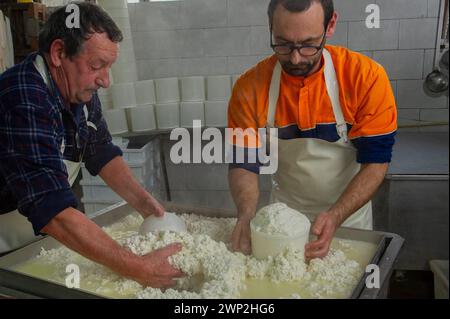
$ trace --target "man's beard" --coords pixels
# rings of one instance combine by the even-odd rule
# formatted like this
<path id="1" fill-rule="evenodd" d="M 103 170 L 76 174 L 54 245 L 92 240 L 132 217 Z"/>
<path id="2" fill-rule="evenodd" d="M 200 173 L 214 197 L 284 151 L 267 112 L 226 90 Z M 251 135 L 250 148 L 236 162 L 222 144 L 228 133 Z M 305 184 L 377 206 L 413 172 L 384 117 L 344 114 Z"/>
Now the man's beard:
<path id="1" fill-rule="evenodd" d="M 295 76 L 301 77 L 302 76 L 307 76 L 316 65 L 320 62 L 320 58 L 316 60 L 304 63 L 300 63 L 295 65 L 293 64 L 289 61 L 285 62 L 281 62 L 282 67 L 284 71 L 290 75 Z"/>

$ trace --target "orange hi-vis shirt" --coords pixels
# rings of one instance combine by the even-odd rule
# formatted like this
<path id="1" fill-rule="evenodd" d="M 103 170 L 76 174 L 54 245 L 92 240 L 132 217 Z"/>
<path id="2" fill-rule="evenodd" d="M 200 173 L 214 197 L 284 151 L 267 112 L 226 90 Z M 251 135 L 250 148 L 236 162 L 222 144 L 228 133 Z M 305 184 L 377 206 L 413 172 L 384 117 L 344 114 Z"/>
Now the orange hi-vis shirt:
<path id="1" fill-rule="evenodd" d="M 383 67 L 366 56 L 341 47 L 326 45 L 333 61 L 339 86 L 340 99 L 342 110 L 348 129 L 349 138 L 357 150 L 357 162 L 362 163 L 387 163 L 391 161 L 394 139 L 397 128 L 397 115 L 395 99 L 388 77 Z M 280 91 L 275 118 L 275 125 L 278 129 L 279 139 L 308 138 L 316 138 L 334 142 L 340 139 L 336 130 L 336 122 L 325 82 L 323 58 L 322 65 L 317 72 L 307 77 L 291 76 L 282 70 Z M 266 127 L 269 99 L 269 90 L 273 71 L 278 58 L 274 55 L 262 61 L 242 75 L 235 84 L 228 108 L 228 124 L 229 128 L 256 129 Z M 258 165 L 244 164 L 231 164 L 232 167 L 242 167 L 255 172 L 259 170 Z M 246 143 L 241 146 L 242 142 L 234 141 L 235 146 L 253 147 Z"/>

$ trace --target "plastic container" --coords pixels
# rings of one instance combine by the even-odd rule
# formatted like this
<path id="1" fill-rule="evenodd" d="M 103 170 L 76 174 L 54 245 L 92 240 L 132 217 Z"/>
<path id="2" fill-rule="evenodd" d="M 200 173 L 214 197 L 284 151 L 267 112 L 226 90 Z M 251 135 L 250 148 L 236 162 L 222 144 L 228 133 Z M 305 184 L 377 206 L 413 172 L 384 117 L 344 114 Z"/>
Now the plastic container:
<path id="1" fill-rule="evenodd" d="M 171 78 L 163 78 L 154 80 L 155 86 L 156 95 L 156 99 L 158 104 L 164 104 L 171 103 L 180 102 L 179 81 L 175 76 Z"/>
<path id="2" fill-rule="evenodd" d="M 131 126 L 131 130 L 134 132 L 147 132 L 156 129 L 156 122 L 154 110 L 154 106 L 150 104 L 144 105 L 133 107 L 128 110 L 129 111 Z"/>
<path id="3" fill-rule="evenodd" d="M 96 212 L 109 207 L 116 204 L 121 201 L 114 201 L 116 200 L 110 201 L 106 201 L 90 200 L 83 198 L 81 198 L 81 202 L 83 203 L 85 213 L 88 217 L 92 215 Z"/>
<path id="4" fill-rule="evenodd" d="M 82 163 L 81 166 L 81 171 L 83 180 L 91 182 L 100 182 L 104 184 L 103 180 L 98 175 L 96 176 L 92 176 L 87 169 L 84 163 Z M 129 143 L 129 140 L 121 137 L 112 137 L 112 143 L 117 146 L 121 148 L 125 156 L 129 150 L 126 149 Z M 139 155 L 135 157 L 142 162 L 144 160 L 142 159 L 147 159 L 147 156 L 139 156 Z M 149 165 L 153 165 L 153 163 L 149 163 Z M 139 152 L 139 150 L 136 151 Z"/>
<path id="5" fill-rule="evenodd" d="M 84 162 L 81 166 L 82 180 L 86 181 L 95 182 L 101 182 L 103 181 L 100 176 L 92 176 L 86 168 Z"/>
<path id="6" fill-rule="evenodd" d="M 117 83 L 112 85 L 111 89 L 114 107 L 119 108 L 127 107 L 136 105 L 136 99 L 135 92 L 134 83 L 130 82 L 128 83 Z M 115 73 L 114 76 L 116 78 Z"/>
<path id="7" fill-rule="evenodd" d="M 112 137 L 112 143 L 117 146 L 124 150 L 128 147 L 129 141 L 130 143 L 129 139 L 127 139 L 120 137 Z"/>
<path id="8" fill-rule="evenodd" d="M 294 236 L 276 235 L 269 234 L 261 232 L 256 230 L 252 220 L 250 224 L 251 232 L 251 239 L 252 253 L 255 258 L 260 259 L 264 259 L 270 256 L 275 256 L 284 251 L 287 247 L 291 247 L 304 252 L 304 245 L 308 242 L 309 238 L 309 226 Z"/>
<path id="9" fill-rule="evenodd" d="M 136 177 L 140 180 L 149 173 L 151 174 L 154 169 L 153 144 L 149 143 L 143 147 L 139 149 L 122 149 L 123 153 L 123 158 L 132 171 L 135 177 Z M 81 164 L 81 169 L 83 180 L 87 182 L 94 182 L 98 183 L 101 182 L 104 184 L 103 180 L 98 176 L 92 176 L 86 168 L 84 163 Z"/>
<path id="10" fill-rule="evenodd" d="M 179 127 L 180 123 L 180 107 L 179 103 L 167 103 L 165 104 L 156 104 L 155 108 L 157 121 L 157 125 L 158 129 L 171 129 Z"/>
<path id="11" fill-rule="evenodd" d="M 228 102 L 226 101 L 205 101 L 205 126 L 210 127 L 227 127 L 227 122 Z"/>
<path id="12" fill-rule="evenodd" d="M 181 127 L 190 128 L 194 127 L 193 126 L 193 121 L 196 120 L 200 120 L 203 126 L 205 122 L 204 109 L 204 103 L 202 102 L 181 102 L 180 107 L 180 121 Z"/>
<path id="13" fill-rule="evenodd" d="M 151 174 L 154 169 L 153 166 L 153 159 L 149 159 L 145 164 L 143 163 L 127 163 L 127 164 L 130 168 L 132 171 L 134 176 L 139 180 L 143 180 L 143 176 L 147 174 Z M 83 181 L 87 183 L 94 183 L 98 184 L 105 185 L 104 181 L 102 180 L 100 176 L 92 176 L 87 169 L 84 164 L 82 164 L 81 169 Z"/>
<path id="14" fill-rule="evenodd" d="M 108 86 L 108 88 L 99 88 L 97 91 L 97 93 L 99 97 L 106 96 L 111 96 L 111 90 Z"/>
<path id="15" fill-rule="evenodd" d="M 198 76 L 193 76 L 191 77 L 185 77 L 180 79 L 181 85 L 181 94 L 183 102 L 201 102 L 205 100 L 205 82 L 204 77 Z"/>
<path id="16" fill-rule="evenodd" d="M 449 299 L 449 260 L 430 260 L 430 267 L 434 275 L 434 287 L 435 299 Z"/>
<path id="17" fill-rule="evenodd" d="M 123 109 L 111 109 L 109 110 L 104 110 L 103 114 L 106 122 L 108 126 L 109 131 L 112 135 L 119 134 L 123 134 L 128 132 L 128 125 L 125 110 Z"/>
<path id="18" fill-rule="evenodd" d="M 154 148 L 154 146 L 152 142 L 150 142 L 139 148 L 135 149 L 134 148 L 130 148 L 123 150 L 123 157 L 126 162 L 130 164 L 135 163 L 139 164 L 145 162 L 152 160 L 152 156 Z"/>
<path id="19" fill-rule="evenodd" d="M 81 179 L 80 184 L 82 188 L 83 198 L 84 198 L 93 202 L 98 201 L 106 201 L 117 202 L 122 200 L 122 198 L 110 188 L 107 185 L 95 182 L 88 182 Z"/>
<path id="20" fill-rule="evenodd" d="M 113 100 L 111 96 L 106 96 L 108 95 L 102 96 L 99 95 L 99 98 L 101 106 L 102 111 L 113 109 Z"/>
<path id="21" fill-rule="evenodd" d="M 223 75 L 221 76 L 207 76 L 207 100 L 212 101 L 228 101 L 231 95 L 231 75 Z"/>
<path id="22" fill-rule="evenodd" d="M 152 80 L 145 80 L 143 81 L 138 81 L 134 83 L 135 87 L 136 101 L 138 105 L 151 104 L 155 104 L 156 102 L 155 90 L 154 85 L 154 81 Z"/>
<path id="23" fill-rule="evenodd" d="M 152 141 L 139 148 L 125 148 L 129 145 L 129 140 L 121 138 L 113 137 L 113 143 L 121 148 L 123 152 L 123 159 L 134 173 L 137 178 L 141 180 L 144 175 L 145 177 L 148 171 L 152 174 L 155 165 L 154 162 L 155 145 L 154 141 Z M 84 163 L 82 163 L 81 168 L 83 180 L 90 182 L 103 182 L 99 176 L 92 176 L 86 168 Z"/>
<path id="24" fill-rule="evenodd" d="M 108 186 L 103 183 L 105 182 L 90 181 L 80 180 L 80 186 L 82 187 L 83 197 L 85 200 L 89 200 L 92 202 L 106 201 L 111 202 L 117 201 L 116 202 L 124 200 Z M 155 183 L 154 177 L 150 174 L 141 177 L 135 174 L 136 177 L 140 183 L 145 189 L 150 190 L 152 189 Z"/>

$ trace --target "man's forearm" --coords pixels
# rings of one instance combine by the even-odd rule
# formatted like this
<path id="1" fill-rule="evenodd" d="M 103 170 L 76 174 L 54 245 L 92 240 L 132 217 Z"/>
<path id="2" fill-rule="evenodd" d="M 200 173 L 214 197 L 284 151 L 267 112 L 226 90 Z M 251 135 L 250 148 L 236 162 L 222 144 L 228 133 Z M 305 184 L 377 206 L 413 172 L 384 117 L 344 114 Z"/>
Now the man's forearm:
<path id="1" fill-rule="evenodd" d="M 67 247 L 87 258 L 103 265 L 123 276 L 131 278 L 131 276 L 141 269 L 142 261 L 140 257 L 127 250 L 122 247 L 105 233 L 102 229 L 90 220 L 84 214 L 73 208 L 67 208 L 52 219 L 41 231 L 49 235 L 57 240 Z"/>
<path id="2" fill-rule="evenodd" d="M 147 213 L 143 214 L 145 210 L 143 208 L 149 205 L 157 205 L 152 201 L 155 201 L 143 187 L 142 187 L 134 176 L 132 172 L 121 156 L 117 156 L 102 168 L 99 175 L 107 184 L 109 186 L 127 202 L 134 208 L 146 217 Z"/>
<path id="3" fill-rule="evenodd" d="M 388 168 L 388 164 L 364 164 L 361 168 L 360 172 L 355 176 L 339 199 L 328 211 L 337 217 L 340 224 L 341 224 L 349 217 L 368 202 L 376 192 L 383 181 Z"/>
<path id="4" fill-rule="evenodd" d="M 258 202 L 259 196 L 259 176 L 256 174 L 240 168 L 230 169 L 228 176 L 230 188 L 232 195 L 233 199 L 238 210 L 238 218 L 243 219 L 249 220 L 253 218 L 255 214 Z"/>

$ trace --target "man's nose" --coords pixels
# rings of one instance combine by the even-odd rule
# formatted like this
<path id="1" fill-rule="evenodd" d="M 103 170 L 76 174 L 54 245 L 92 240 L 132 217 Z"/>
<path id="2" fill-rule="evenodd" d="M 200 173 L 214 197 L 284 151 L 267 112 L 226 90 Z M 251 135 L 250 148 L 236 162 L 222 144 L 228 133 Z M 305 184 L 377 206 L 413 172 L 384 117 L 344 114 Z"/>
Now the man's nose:
<path id="1" fill-rule="evenodd" d="M 109 69 L 104 69 L 99 76 L 96 81 L 96 84 L 104 88 L 108 88 L 110 85 L 109 73 Z"/>
<path id="2" fill-rule="evenodd" d="M 303 56 L 300 54 L 298 49 L 295 49 L 291 52 L 290 57 L 290 62 L 294 65 L 295 65 L 299 64 L 305 60 Z"/>

